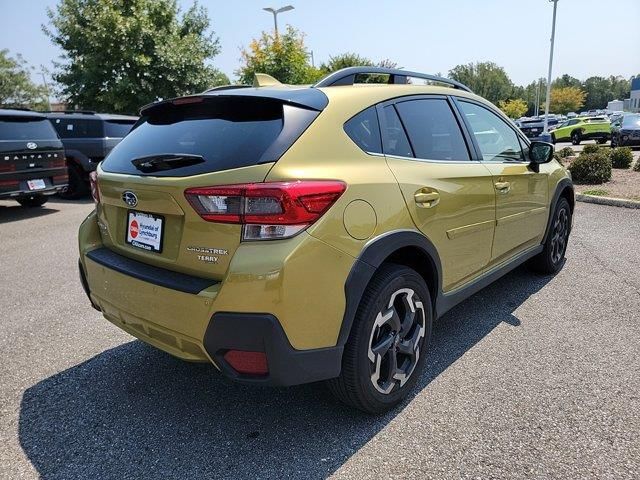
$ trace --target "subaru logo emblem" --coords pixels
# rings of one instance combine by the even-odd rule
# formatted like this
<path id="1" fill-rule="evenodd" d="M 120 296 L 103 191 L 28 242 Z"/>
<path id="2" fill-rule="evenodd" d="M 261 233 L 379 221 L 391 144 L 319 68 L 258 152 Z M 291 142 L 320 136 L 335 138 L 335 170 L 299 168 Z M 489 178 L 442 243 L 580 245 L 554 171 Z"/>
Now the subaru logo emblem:
<path id="1" fill-rule="evenodd" d="M 137 197 L 133 192 L 129 191 L 124 191 L 122 195 L 122 200 L 130 207 L 134 207 L 137 205 L 138 201 Z"/>
<path id="2" fill-rule="evenodd" d="M 28 149 L 32 150 L 37 148 L 37 144 L 34 142 L 28 142 L 26 145 Z"/>

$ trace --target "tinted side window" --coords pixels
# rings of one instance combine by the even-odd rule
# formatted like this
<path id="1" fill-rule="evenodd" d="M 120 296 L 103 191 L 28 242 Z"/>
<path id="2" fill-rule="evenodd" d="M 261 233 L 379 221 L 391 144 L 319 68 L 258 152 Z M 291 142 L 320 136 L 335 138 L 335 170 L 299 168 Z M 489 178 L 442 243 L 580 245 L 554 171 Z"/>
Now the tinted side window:
<path id="1" fill-rule="evenodd" d="M 397 113 L 395 107 L 392 105 L 384 108 L 385 127 L 383 133 L 385 154 L 407 157 L 414 157 L 413 152 L 410 145 L 403 126 Z"/>
<path id="2" fill-rule="evenodd" d="M 406 129 L 416 157 L 420 158 L 438 160 L 471 160 L 462 134 L 454 115 L 445 99 L 425 99 L 401 102 L 395 105 Z"/>
<path id="3" fill-rule="evenodd" d="M 345 122 L 344 129 L 347 134 L 360 148 L 366 152 L 378 153 L 382 153 L 382 149 L 380 131 L 377 115 L 375 107 L 370 107 Z"/>
<path id="4" fill-rule="evenodd" d="M 125 136 L 131 129 L 136 122 L 129 121 L 109 120 L 104 122 L 105 134 L 106 137 L 115 138 L 121 138 Z"/>
<path id="5" fill-rule="evenodd" d="M 468 102 L 460 101 L 459 104 L 462 111 L 470 125 L 485 161 L 520 160 L 524 159 L 517 134 L 502 119 L 492 112 L 485 108 Z"/>
<path id="6" fill-rule="evenodd" d="M 83 119 L 61 118 L 52 118 L 51 121 L 61 138 L 98 138 L 104 136 L 101 119 Z"/>

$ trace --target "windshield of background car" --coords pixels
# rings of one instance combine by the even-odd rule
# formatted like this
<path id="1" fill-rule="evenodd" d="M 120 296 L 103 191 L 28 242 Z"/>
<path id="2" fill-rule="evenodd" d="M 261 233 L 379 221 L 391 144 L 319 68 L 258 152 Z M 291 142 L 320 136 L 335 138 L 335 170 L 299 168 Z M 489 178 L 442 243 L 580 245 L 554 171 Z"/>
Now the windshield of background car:
<path id="1" fill-rule="evenodd" d="M 58 136 L 47 118 L 34 117 L 24 117 L 20 116 L 12 117 L 3 115 L 0 119 L 0 140 L 57 140 Z"/>
<path id="2" fill-rule="evenodd" d="M 640 127 L 640 115 L 628 115 L 623 118 L 622 126 L 625 127 Z"/>

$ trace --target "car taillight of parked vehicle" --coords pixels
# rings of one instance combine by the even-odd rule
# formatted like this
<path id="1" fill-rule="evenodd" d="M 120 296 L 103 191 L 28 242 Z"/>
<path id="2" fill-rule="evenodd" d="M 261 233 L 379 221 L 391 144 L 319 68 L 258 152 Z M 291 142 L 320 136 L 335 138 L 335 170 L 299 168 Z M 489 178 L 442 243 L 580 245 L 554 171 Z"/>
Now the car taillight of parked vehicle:
<path id="1" fill-rule="evenodd" d="M 208 187 L 189 188 L 185 192 L 186 198 L 199 215 L 208 222 L 239 224 L 243 226 L 242 235 L 244 240 L 257 240 L 280 239 L 292 237 L 315 222 L 330 208 L 346 189 L 345 183 L 339 181 L 321 180 L 307 181 L 270 182 Z"/>
<path id="2" fill-rule="evenodd" d="M 97 175 L 96 171 L 92 171 L 89 175 L 90 183 L 90 188 L 91 194 L 93 199 L 96 204 L 100 202 L 100 195 L 98 186 Z"/>

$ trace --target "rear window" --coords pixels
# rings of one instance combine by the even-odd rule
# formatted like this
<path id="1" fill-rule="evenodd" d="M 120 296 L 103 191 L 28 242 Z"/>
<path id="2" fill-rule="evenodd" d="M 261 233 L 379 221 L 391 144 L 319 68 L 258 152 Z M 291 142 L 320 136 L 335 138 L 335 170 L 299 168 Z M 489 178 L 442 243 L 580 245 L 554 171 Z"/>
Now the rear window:
<path id="1" fill-rule="evenodd" d="M 109 120 L 104 122 L 105 136 L 111 138 L 122 138 L 126 136 L 129 132 L 135 123 L 135 121 L 113 120 Z"/>
<path id="2" fill-rule="evenodd" d="M 0 140 L 53 140 L 58 138 L 54 129 L 46 118 L 30 117 L 8 117 L 2 116 L 0 119 Z"/>
<path id="3" fill-rule="evenodd" d="M 98 138 L 103 137 L 102 121 L 99 119 L 86 119 L 64 118 L 52 118 L 51 121 L 55 128 L 61 138 Z"/>
<path id="4" fill-rule="evenodd" d="M 103 162 L 102 167 L 107 172 L 157 176 L 187 176 L 243 167 L 277 160 L 315 118 L 318 112 L 285 105 L 278 100 L 253 97 L 214 97 L 201 103 L 163 106 L 141 121 L 111 152 Z M 158 159 L 158 167 L 153 171 L 149 170 L 149 161 L 140 162 L 141 158 L 148 160 Z M 186 160 L 173 161 L 178 155 L 184 155 Z M 283 130 L 284 116 L 288 116 L 287 127 Z M 145 163 L 145 170 L 138 166 Z M 162 162 L 162 157 L 170 160 Z"/>

